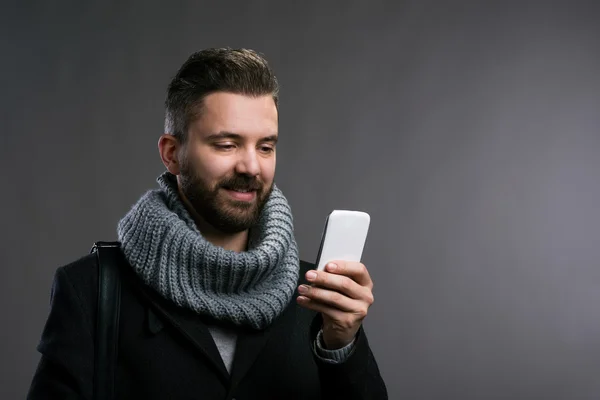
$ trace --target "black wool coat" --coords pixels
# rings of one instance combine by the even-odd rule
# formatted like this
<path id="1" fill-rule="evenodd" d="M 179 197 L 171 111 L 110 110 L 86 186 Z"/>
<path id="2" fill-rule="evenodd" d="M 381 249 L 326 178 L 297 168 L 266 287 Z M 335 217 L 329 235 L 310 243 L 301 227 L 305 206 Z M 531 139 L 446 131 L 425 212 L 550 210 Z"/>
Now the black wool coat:
<path id="1" fill-rule="evenodd" d="M 312 345 L 321 326 L 320 314 L 304 309 L 292 301 L 285 310 L 267 329 L 259 330 L 239 329 L 231 376 L 227 371 L 207 326 L 216 322 L 179 306 L 163 297 L 142 282 L 121 255 L 121 300 L 116 387 L 117 399 L 154 399 L 259 400 L 387 399 L 387 391 L 363 329 L 359 331 L 353 353 L 342 364 L 328 364 L 314 355 Z M 91 254 L 57 269 L 53 283 L 50 312 L 38 347 L 41 357 L 28 394 L 30 400 L 53 399 L 92 399 L 95 325 L 97 300 L 98 268 L 96 254 Z M 315 265 L 301 261 L 300 279 Z"/>

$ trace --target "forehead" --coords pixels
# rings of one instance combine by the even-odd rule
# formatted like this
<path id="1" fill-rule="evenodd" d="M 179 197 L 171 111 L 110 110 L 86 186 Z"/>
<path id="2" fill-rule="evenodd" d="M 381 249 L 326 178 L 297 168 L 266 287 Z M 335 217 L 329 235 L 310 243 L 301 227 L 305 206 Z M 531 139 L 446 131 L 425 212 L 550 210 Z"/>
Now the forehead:
<path id="1" fill-rule="evenodd" d="M 222 92 L 216 92 L 205 97 L 198 117 L 189 127 L 204 135 L 224 131 L 246 136 L 263 136 L 276 135 L 278 128 L 278 115 L 277 108 L 271 95 L 255 97 L 238 94 Z"/>

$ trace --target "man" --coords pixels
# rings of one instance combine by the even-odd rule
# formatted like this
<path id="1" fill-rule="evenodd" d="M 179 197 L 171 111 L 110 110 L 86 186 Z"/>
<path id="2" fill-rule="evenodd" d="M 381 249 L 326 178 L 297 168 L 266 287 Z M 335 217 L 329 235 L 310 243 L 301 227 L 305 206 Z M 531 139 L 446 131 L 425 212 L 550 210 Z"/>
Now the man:
<path id="1" fill-rule="evenodd" d="M 289 204 L 274 183 L 278 134 L 278 83 L 266 60 L 251 50 L 209 49 L 193 54 L 182 66 L 170 84 L 167 95 L 165 132 L 158 141 L 159 153 L 167 170 L 157 180 L 161 188 L 146 192 L 118 224 L 118 236 L 123 259 L 116 389 L 118 399 L 387 399 L 387 391 L 361 325 L 373 300 L 372 283 L 365 265 L 341 260 L 327 266 L 327 271 L 314 271 L 314 265 L 299 261 Z M 51 309 L 38 349 L 42 355 L 30 389 L 29 399 L 92 399 L 95 319 L 98 281 L 96 256 L 89 255 L 57 270 L 52 291 Z"/>

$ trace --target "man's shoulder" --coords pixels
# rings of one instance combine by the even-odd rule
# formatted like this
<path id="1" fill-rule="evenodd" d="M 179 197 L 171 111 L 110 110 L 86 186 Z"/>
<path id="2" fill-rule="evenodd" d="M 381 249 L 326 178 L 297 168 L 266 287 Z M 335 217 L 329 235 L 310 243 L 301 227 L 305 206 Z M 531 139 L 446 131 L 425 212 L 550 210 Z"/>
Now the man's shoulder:
<path id="1" fill-rule="evenodd" d="M 91 273 L 97 269 L 97 256 L 93 253 L 89 253 L 78 258 L 64 265 L 59 267 L 58 270 L 70 276 L 74 276 L 87 275 Z"/>
<path id="2" fill-rule="evenodd" d="M 58 268 L 57 274 L 66 275 L 71 279 L 79 280 L 84 279 L 97 278 L 98 272 L 98 254 L 95 250 L 103 252 L 99 249 L 105 249 L 106 256 L 113 252 L 118 252 L 118 256 L 116 258 L 120 265 L 125 262 L 123 253 L 118 242 L 106 242 L 100 241 L 95 243 L 93 251 L 85 255 L 83 255 L 71 262 Z"/>
<path id="3" fill-rule="evenodd" d="M 85 296 L 90 295 L 96 291 L 98 279 L 98 264 L 96 254 L 90 253 L 91 254 L 84 255 L 68 263 L 57 268 L 55 275 L 55 281 L 68 283 L 75 291 Z"/>

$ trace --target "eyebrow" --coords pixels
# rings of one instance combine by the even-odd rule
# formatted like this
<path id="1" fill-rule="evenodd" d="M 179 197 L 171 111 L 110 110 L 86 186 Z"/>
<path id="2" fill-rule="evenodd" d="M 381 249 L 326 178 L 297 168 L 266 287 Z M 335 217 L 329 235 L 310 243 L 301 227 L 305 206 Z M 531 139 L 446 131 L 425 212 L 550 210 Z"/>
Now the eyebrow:
<path id="1" fill-rule="evenodd" d="M 206 140 L 211 141 L 224 139 L 243 140 L 245 139 L 242 135 L 226 131 L 222 131 L 208 136 L 207 135 Z M 259 140 L 259 142 L 266 142 L 277 143 L 278 139 L 277 133 L 273 135 L 270 135 Z"/>

